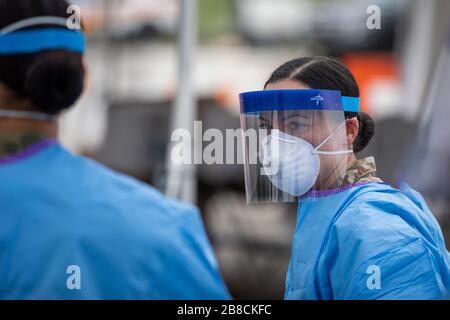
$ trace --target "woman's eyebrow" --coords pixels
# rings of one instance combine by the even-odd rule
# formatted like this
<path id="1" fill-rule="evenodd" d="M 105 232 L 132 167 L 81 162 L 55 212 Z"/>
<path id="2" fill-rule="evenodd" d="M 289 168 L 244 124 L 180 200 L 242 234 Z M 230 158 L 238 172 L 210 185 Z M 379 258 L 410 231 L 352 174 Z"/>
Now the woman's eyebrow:
<path id="1" fill-rule="evenodd" d="M 283 119 L 280 120 L 284 121 L 288 120 L 292 118 L 299 117 L 303 119 L 304 120 L 309 120 L 307 121 L 311 120 L 304 115 L 300 114 L 291 114 L 293 115 L 289 115 L 281 118 Z"/>
<path id="2" fill-rule="evenodd" d="M 268 120 L 261 116 L 259 116 L 260 120 L 267 122 L 270 122 L 268 123 L 272 122 Z"/>

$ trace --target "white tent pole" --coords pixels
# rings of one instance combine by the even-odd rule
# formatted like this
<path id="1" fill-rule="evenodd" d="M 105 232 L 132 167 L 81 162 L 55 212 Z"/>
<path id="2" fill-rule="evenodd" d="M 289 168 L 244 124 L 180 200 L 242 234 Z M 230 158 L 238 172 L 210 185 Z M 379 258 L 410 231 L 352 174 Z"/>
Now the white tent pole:
<path id="1" fill-rule="evenodd" d="M 171 117 L 171 129 L 169 139 L 174 129 L 187 129 L 191 134 L 192 139 L 191 144 L 192 148 L 191 152 L 194 156 L 194 132 L 193 125 L 197 115 L 197 101 L 195 93 L 194 60 L 196 44 L 197 44 L 197 0 L 179 0 L 178 46 L 178 82 L 177 95 Z M 166 193 L 169 197 L 174 197 L 187 202 L 195 203 L 197 196 L 197 190 L 196 170 L 194 164 L 184 165 L 178 165 L 174 164 L 171 158 L 171 151 L 174 144 L 170 141 L 167 154 L 166 167 L 168 171 Z"/>

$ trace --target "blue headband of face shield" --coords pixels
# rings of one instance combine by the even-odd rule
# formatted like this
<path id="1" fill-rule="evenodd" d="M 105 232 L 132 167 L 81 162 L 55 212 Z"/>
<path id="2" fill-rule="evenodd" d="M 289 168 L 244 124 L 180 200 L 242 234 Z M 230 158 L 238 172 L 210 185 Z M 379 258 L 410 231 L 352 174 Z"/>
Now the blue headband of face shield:
<path id="1" fill-rule="evenodd" d="M 242 114 L 268 111 L 283 110 L 331 110 L 349 112 L 360 112 L 360 99 L 356 97 L 341 96 L 341 92 L 337 90 L 307 89 L 291 89 L 287 90 L 266 90 L 240 93 L 241 111 Z"/>
<path id="2" fill-rule="evenodd" d="M 0 33 L 0 55 L 28 54 L 35 53 L 46 50 L 57 49 L 61 49 L 82 54 L 85 52 L 85 38 L 83 33 L 79 31 L 57 28 L 44 28 L 40 29 L 26 30 L 20 31 L 16 31 L 9 33 Z"/>

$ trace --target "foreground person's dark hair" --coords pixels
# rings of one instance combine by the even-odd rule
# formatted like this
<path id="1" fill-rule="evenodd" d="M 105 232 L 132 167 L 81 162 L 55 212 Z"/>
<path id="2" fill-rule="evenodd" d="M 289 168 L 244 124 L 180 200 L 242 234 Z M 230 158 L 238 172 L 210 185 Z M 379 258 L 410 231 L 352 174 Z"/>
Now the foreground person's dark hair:
<path id="1" fill-rule="evenodd" d="M 81 54 L 62 50 L 47 50 L 39 53 L 31 54 L 0 55 L 0 81 L 21 98 L 29 99 L 36 108 L 43 112 L 50 114 L 56 114 L 73 105 L 80 96 L 83 90 L 85 72 Z M 65 0 L 0 0 L 0 29 L 21 20 L 39 16 L 54 16 L 68 18 L 67 9 L 69 5 Z M 33 29 L 47 27 L 55 28 L 55 26 L 38 25 L 28 29 Z"/>

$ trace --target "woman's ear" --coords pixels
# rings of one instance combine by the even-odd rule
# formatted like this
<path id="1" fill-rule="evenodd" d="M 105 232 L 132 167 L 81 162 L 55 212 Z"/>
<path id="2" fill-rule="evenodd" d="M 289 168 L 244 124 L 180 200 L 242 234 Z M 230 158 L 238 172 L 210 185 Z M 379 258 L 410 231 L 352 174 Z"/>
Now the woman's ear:
<path id="1" fill-rule="evenodd" d="M 353 144 L 357 137 L 359 132 L 359 122 L 356 116 L 352 118 L 346 120 L 347 140 L 347 145 L 349 146 L 353 146 Z"/>
<path id="2" fill-rule="evenodd" d="M 1 82 L 0 83 L 0 105 L 4 105 L 10 107 L 11 107 L 11 104 L 17 103 L 17 101 L 21 100 L 12 90 Z"/>

